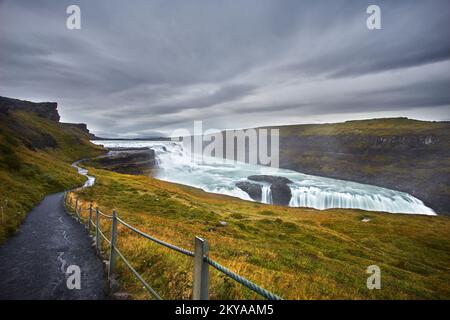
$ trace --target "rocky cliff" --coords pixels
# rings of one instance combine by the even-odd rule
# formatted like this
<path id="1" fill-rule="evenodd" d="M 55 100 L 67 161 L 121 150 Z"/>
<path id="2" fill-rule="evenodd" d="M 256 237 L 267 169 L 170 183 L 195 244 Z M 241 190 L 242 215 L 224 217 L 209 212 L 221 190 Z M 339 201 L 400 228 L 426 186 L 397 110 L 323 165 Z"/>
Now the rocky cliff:
<path id="1" fill-rule="evenodd" d="M 6 114 L 12 111 L 21 111 L 32 112 L 36 114 L 40 117 L 48 119 L 56 122 L 60 122 L 60 116 L 58 111 L 56 102 L 32 102 L 28 101 L 9 98 L 0 96 L 0 113 Z M 87 125 L 83 123 L 61 123 L 62 126 L 69 128 L 73 128 L 78 129 L 85 133 L 92 139 L 94 139 L 96 135 L 91 134 L 87 127 Z"/>
<path id="2" fill-rule="evenodd" d="M 385 118 L 330 124 L 297 125 L 257 128 L 261 129 L 278 129 L 280 134 L 279 167 L 303 173 L 364 183 L 406 192 L 420 199 L 440 214 L 450 214 L 450 122 L 439 122 L 421 121 L 404 118 Z M 241 184 L 243 188 L 252 192 L 256 198 L 260 192 L 250 185 Z"/>
<path id="3" fill-rule="evenodd" d="M 88 135 L 91 139 L 95 139 L 96 138 L 94 134 L 90 133 L 90 130 L 88 129 L 86 124 L 82 123 L 61 123 L 63 126 L 75 128 L 80 130 Z"/>
<path id="4" fill-rule="evenodd" d="M 402 118 L 396 119 L 379 119 L 360 121 L 351 121 L 340 124 L 306 125 L 280 127 L 280 167 L 295 170 L 304 173 L 360 182 L 407 192 L 422 200 L 439 213 L 450 214 L 450 122 L 433 122 L 419 121 Z"/>
<path id="5" fill-rule="evenodd" d="M 15 99 L 4 97 L 0 97 L 0 112 L 4 113 L 13 110 L 30 111 L 35 113 L 41 117 L 49 119 L 57 122 L 60 120 L 60 116 L 57 110 L 57 102 L 41 102 L 37 103 L 28 101 Z"/>
<path id="6" fill-rule="evenodd" d="M 155 155 L 155 151 L 149 148 L 143 147 L 141 148 L 110 148 L 108 154 L 99 157 L 85 162 L 88 165 L 121 173 L 139 175 L 148 175 L 156 165 Z"/>

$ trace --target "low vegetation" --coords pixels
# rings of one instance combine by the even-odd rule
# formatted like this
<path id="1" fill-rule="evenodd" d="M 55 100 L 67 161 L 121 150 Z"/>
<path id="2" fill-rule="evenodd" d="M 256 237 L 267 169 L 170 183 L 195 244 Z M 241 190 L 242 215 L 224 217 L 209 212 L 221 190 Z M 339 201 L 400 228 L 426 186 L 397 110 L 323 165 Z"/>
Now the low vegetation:
<path id="1" fill-rule="evenodd" d="M 450 134 L 448 131 L 450 124 L 449 122 L 423 121 L 405 118 L 386 118 L 348 121 L 339 123 L 316 124 L 294 125 L 279 126 L 278 128 L 282 130 L 281 135 L 295 135 L 299 137 L 304 136 L 340 136 L 350 135 L 373 136 L 387 137 L 396 136 L 402 136 L 414 134 L 417 135 L 436 135 L 440 136 L 444 135 L 449 136 Z"/>
<path id="2" fill-rule="evenodd" d="M 89 142 L 89 137 L 83 132 L 73 127 L 66 126 L 58 122 L 37 116 L 35 113 L 22 111 L 7 112 L 0 115 L 0 244 L 16 231 L 25 218 L 27 213 L 43 199 L 45 195 L 81 185 L 84 180 L 70 164 L 74 161 L 84 157 L 99 155 L 103 151 Z"/>
<path id="3" fill-rule="evenodd" d="M 355 210 L 319 210 L 271 206 L 203 192 L 198 189 L 160 181 L 150 177 L 121 174 L 96 168 L 88 168 L 97 177 L 97 182 L 92 188 L 75 190 L 70 196 L 79 198 L 85 218 L 90 201 L 107 214 L 116 208 L 120 217 L 145 232 L 176 245 L 192 250 L 195 235 L 209 239 L 212 258 L 234 271 L 287 299 L 450 299 L 450 218 L 440 216 L 436 217 L 378 213 Z M 70 164 L 76 160 L 101 154 L 104 150 L 90 143 L 88 134 L 74 126 L 68 126 L 25 111 L 6 111 L 0 115 L 0 205 L 3 209 L 0 222 L 0 243 L 16 231 L 28 212 L 47 194 L 81 185 L 84 180 Z M 166 299 L 187 299 L 191 297 L 193 263 L 191 259 L 140 237 L 120 225 L 118 247 L 151 285 Z M 210 295 L 212 299 L 258 299 L 256 294 L 211 268 L 211 284 Z M 120 261 L 117 266 L 122 289 L 137 299 L 152 298 Z M 371 265 L 379 265 L 382 273 L 382 290 L 368 290 L 366 286 L 366 268 Z M 111 227 L 107 221 L 102 221 L 101 225 L 107 236 Z M 103 249 L 107 254 L 107 244 L 103 242 Z M 399 130 L 397 123 L 391 130 Z"/>
<path id="4" fill-rule="evenodd" d="M 176 245 L 193 250 L 194 236 L 202 236 L 210 241 L 210 255 L 220 263 L 286 299 L 450 299 L 450 219 L 446 217 L 378 213 L 355 210 L 332 210 L 320 211 L 311 209 L 271 206 L 241 200 L 225 196 L 206 193 L 198 189 L 160 181 L 150 177 L 125 175 L 100 169 L 88 168 L 98 179 L 94 187 L 77 191 L 71 195 L 81 200 L 85 218 L 89 203 L 100 207 L 103 212 L 110 213 L 116 208 L 121 218 L 145 232 Z M 123 226 L 119 226 L 119 248 L 151 285 L 166 299 L 187 299 L 191 297 L 193 264 L 191 259 L 162 247 L 131 232 Z M 211 285 L 210 294 L 212 299 L 255 299 L 257 295 L 211 268 Z M 121 261 L 118 267 L 123 290 L 130 292 L 135 299 L 152 298 Z M 366 286 L 366 268 L 371 265 L 379 265 L 382 273 L 382 290 L 368 290 Z M 102 220 L 102 228 L 109 237 L 110 224 Z M 107 244 L 103 243 L 104 249 L 108 253 Z"/>

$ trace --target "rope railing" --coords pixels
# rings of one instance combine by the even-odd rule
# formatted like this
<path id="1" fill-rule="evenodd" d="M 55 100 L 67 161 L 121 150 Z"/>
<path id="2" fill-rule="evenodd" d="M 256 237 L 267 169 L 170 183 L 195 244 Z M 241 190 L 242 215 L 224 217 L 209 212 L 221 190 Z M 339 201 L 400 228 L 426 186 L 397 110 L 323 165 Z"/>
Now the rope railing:
<path id="1" fill-rule="evenodd" d="M 94 210 L 91 203 L 88 210 L 89 214 L 87 221 L 89 233 L 94 226 L 97 250 L 100 252 L 101 248 L 101 239 L 105 240 L 108 244 L 110 248 L 110 255 L 108 275 L 110 281 L 115 269 L 115 263 L 116 257 L 120 258 L 153 297 L 159 300 L 163 299 L 145 280 L 126 258 L 121 251 L 118 250 L 117 245 L 118 232 L 117 229 L 118 222 L 130 230 L 145 238 L 165 247 L 190 257 L 194 258 L 193 300 L 204 300 L 209 299 L 209 274 L 208 267 L 209 265 L 249 289 L 267 299 L 272 300 L 282 300 L 280 296 L 276 295 L 225 267 L 209 257 L 209 248 L 207 240 L 195 237 L 195 252 L 174 245 L 152 236 L 136 228 L 118 217 L 115 209 L 112 215 L 103 214 L 97 207 L 95 210 L 95 223 L 93 219 Z M 112 222 L 111 239 L 108 239 L 101 229 L 100 217 L 106 218 Z M 81 215 L 81 206 L 78 208 L 78 199 L 76 199 L 75 206 L 75 213 L 78 221 L 86 221 Z M 67 206 L 67 191 L 64 196 L 64 205 L 66 209 L 72 210 L 72 198 L 69 198 L 69 206 Z"/>
<path id="2" fill-rule="evenodd" d="M 100 215 L 108 219 L 113 219 L 113 216 L 112 215 L 108 215 L 103 213 L 100 211 L 98 211 Z"/>
<path id="3" fill-rule="evenodd" d="M 143 278 L 134 268 L 131 264 L 123 255 L 117 248 L 114 248 L 115 251 L 133 273 L 138 279 L 153 296 L 158 300 L 162 300 L 161 296 L 146 282 Z"/>
<path id="4" fill-rule="evenodd" d="M 149 235 L 130 225 L 121 219 L 117 218 L 118 221 L 125 226 L 131 230 L 146 238 L 164 246 L 171 249 L 186 255 L 189 256 L 193 257 L 194 256 L 194 252 L 188 250 L 171 244 L 164 241 L 156 238 Z"/>
<path id="5" fill-rule="evenodd" d="M 270 300 L 282 300 L 282 298 L 261 287 L 249 280 L 243 277 L 223 266 L 217 262 L 208 257 L 204 257 L 204 260 L 210 265 L 219 271 L 223 273 L 229 277 L 253 291 Z"/>
<path id="6" fill-rule="evenodd" d="M 98 228 L 100 234 L 105 241 L 110 245 L 111 245 L 111 241 L 109 240 L 108 239 L 105 235 L 101 230 L 102 229 Z"/>

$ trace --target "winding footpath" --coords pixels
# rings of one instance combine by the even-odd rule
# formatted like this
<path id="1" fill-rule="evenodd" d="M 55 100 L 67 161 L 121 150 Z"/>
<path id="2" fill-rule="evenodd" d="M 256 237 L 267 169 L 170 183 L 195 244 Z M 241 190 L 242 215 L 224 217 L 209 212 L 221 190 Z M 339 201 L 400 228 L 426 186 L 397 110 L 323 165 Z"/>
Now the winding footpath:
<path id="1" fill-rule="evenodd" d="M 102 261 L 96 256 L 95 251 L 91 245 L 91 240 L 85 227 L 66 213 L 63 201 L 64 193 L 57 193 L 46 197 L 42 202 L 29 213 L 19 232 L 4 243 L 0 248 L 0 299 L 56 299 L 60 300 L 87 299 L 106 299 L 104 292 L 104 278 Z M 69 289 L 66 284 L 68 275 L 66 275 L 67 267 L 74 264 L 81 269 L 81 289 Z"/>

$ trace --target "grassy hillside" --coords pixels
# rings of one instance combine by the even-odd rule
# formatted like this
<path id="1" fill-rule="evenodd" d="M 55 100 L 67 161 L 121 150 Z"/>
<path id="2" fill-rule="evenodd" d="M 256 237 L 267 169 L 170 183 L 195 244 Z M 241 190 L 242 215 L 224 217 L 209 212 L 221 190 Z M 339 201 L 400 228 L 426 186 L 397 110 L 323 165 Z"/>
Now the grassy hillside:
<path id="1" fill-rule="evenodd" d="M 418 135 L 440 135 L 449 137 L 450 122 L 441 122 L 423 121 L 405 118 L 382 118 L 378 119 L 356 120 L 339 123 L 321 124 L 289 125 L 277 127 L 282 130 L 282 135 L 295 135 L 299 136 L 324 135 L 357 135 L 380 136 L 390 136 L 409 135 L 413 134 Z"/>
<path id="2" fill-rule="evenodd" d="M 90 168 L 92 174 L 98 178 L 95 187 L 75 192 L 74 196 L 83 200 L 85 210 L 91 200 L 104 212 L 109 213 L 116 208 L 120 217 L 143 231 L 174 244 L 193 250 L 193 236 L 202 236 L 210 241 L 210 256 L 224 265 L 287 299 L 450 299 L 450 218 L 444 217 L 375 213 L 357 210 L 335 210 L 319 211 L 311 209 L 279 207 L 245 201 L 221 195 L 209 194 L 194 188 L 167 183 L 148 177 L 126 175 L 103 170 Z M 135 267 L 164 298 L 189 298 L 192 290 L 192 260 L 137 236 L 121 226 L 119 230 L 119 248 L 132 262 Z M 211 268 L 211 299 L 252 299 L 258 296 Z M 119 267 L 123 288 L 138 299 L 151 298 L 124 265 L 120 262 Z M 366 268 L 372 264 L 379 265 L 382 273 L 382 290 L 368 290 L 366 286 Z M 109 235 L 110 225 L 103 221 L 102 228 Z M 362 218 L 370 218 L 369 222 L 363 222 Z M 227 222 L 226 227 L 220 221 Z"/>
<path id="3" fill-rule="evenodd" d="M 36 113 L 23 111 L 9 111 L 0 113 L 0 206 L 3 206 L 3 221 L 0 216 L 0 244 L 9 236 L 15 232 L 29 211 L 42 200 L 45 195 L 63 190 L 80 184 L 85 180 L 69 164 L 78 159 L 99 154 L 103 151 L 89 142 L 89 136 L 84 132 L 76 128 L 38 116 Z"/>
<path id="4" fill-rule="evenodd" d="M 244 201 L 226 196 L 209 194 L 197 189 L 164 182 L 149 177 L 125 175 L 99 169 L 89 168 L 98 179 L 94 187 L 76 191 L 86 209 L 90 201 L 109 214 L 115 207 L 121 217 L 138 228 L 161 239 L 192 250 L 194 236 L 201 236 L 210 240 L 211 256 L 224 265 L 287 299 L 450 299 L 450 218 L 376 213 L 357 210 L 335 210 L 319 211 L 311 209 L 279 207 Z M 0 111 L 0 205 L 4 207 L 3 218 L 0 222 L 0 244 L 8 236 L 15 232 L 25 216 L 46 194 L 63 190 L 81 184 L 84 180 L 70 165 L 74 160 L 94 156 L 103 152 L 101 148 L 90 144 L 88 134 L 75 126 L 66 125 L 26 111 Z M 120 226 L 119 248 L 164 298 L 189 298 L 192 290 L 192 260 L 142 239 Z M 228 278 L 211 269 L 211 299 L 252 299 L 258 296 Z M 359 129 L 346 127 L 352 134 L 337 134 L 349 147 L 346 152 L 353 157 L 367 148 L 374 151 L 372 135 L 362 134 L 363 140 L 354 139 Z M 131 293 L 135 299 L 151 298 L 123 264 L 119 262 L 118 267 L 123 289 Z M 366 286 L 366 268 L 374 264 L 380 266 L 382 274 L 382 290 L 368 290 Z M 429 136 L 438 137 L 427 150 L 440 152 L 442 143 L 448 143 L 445 132 L 439 135 L 435 133 L 413 134 L 412 144 Z M 389 132 L 387 142 L 381 142 L 382 155 L 391 161 L 392 157 L 390 144 L 403 149 L 405 139 L 398 141 L 395 133 Z M 428 183 L 440 184 L 448 172 L 447 157 L 444 152 L 437 173 L 443 175 Z M 416 161 L 407 163 L 417 176 L 418 166 L 422 166 L 426 176 L 431 168 L 425 157 L 425 162 Z M 299 136 L 298 129 L 292 128 L 285 132 L 282 128 L 282 138 Z M 359 167 L 349 160 L 342 169 L 351 168 L 358 173 Z M 325 160 L 318 162 L 320 170 L 334 164 Z M 102 227 L 108 236 L 110 224 L 103 222 Z M 399 130 L 400 125 L 394 121 L 389 130 Z M 328 147 L 328 139 L 334 135 L 327 131 L 324 147 Z M 387 173 L 398 174 L 396 170 L 386 167 Z M 293 154 L 303 161 L 303 154 Z M 315 138 L 320 135 L 315 133 L 309 136 Z M 319 148 L 313 152 L 325 153 Z M 423 151 L 422 145 L 416 150 Z"/>

